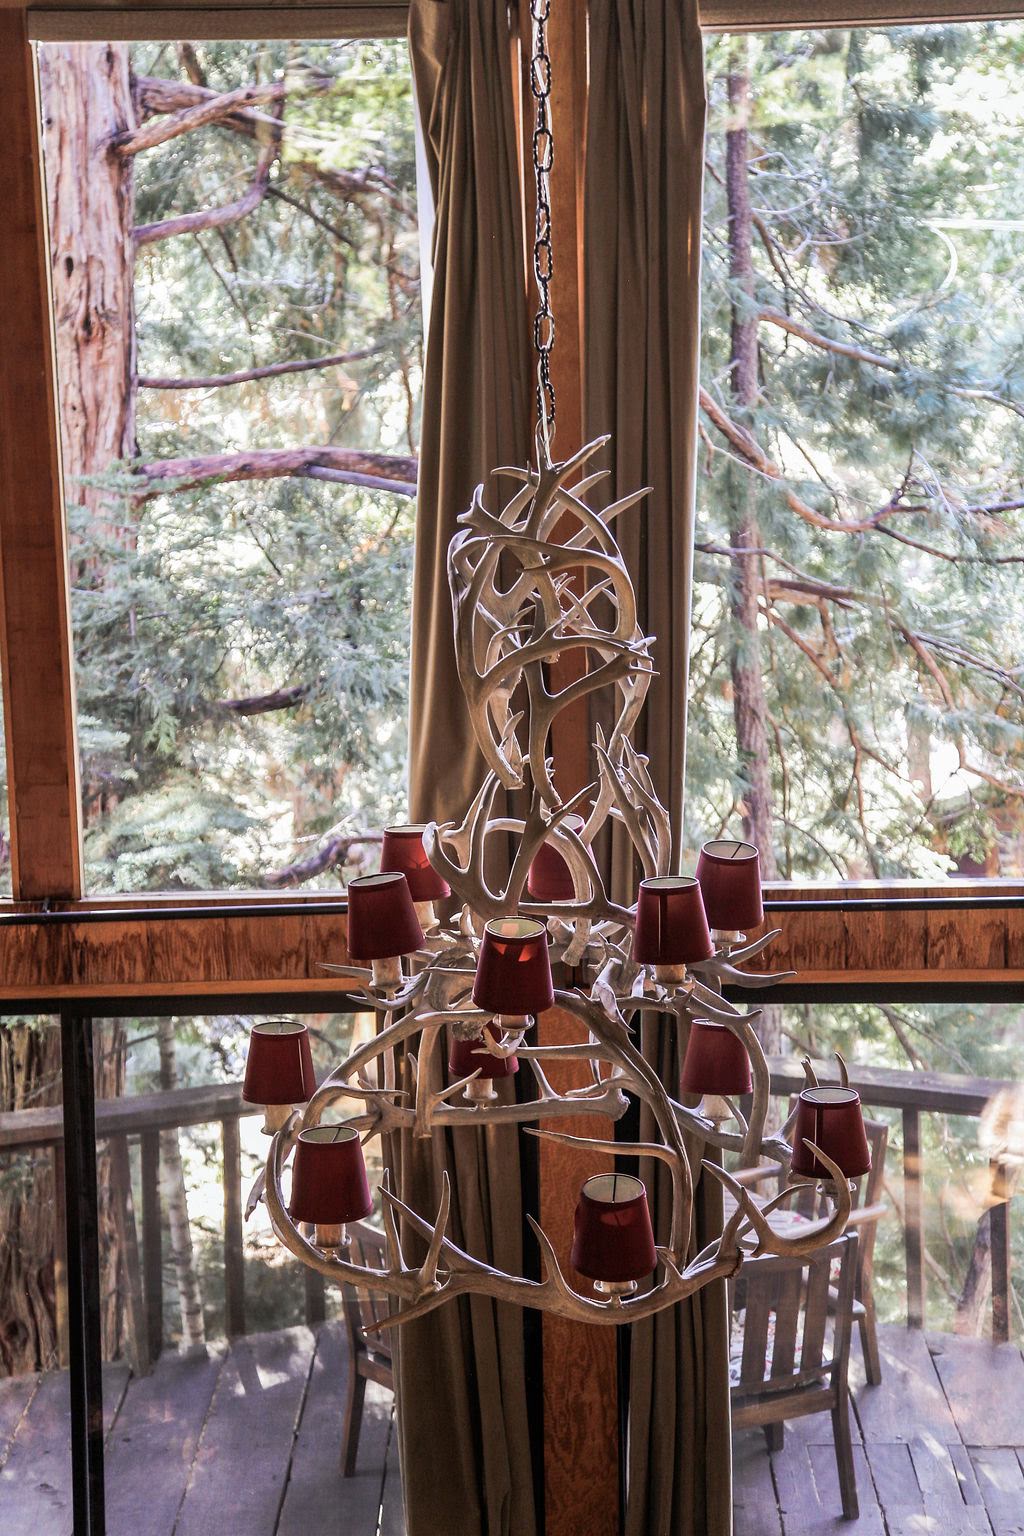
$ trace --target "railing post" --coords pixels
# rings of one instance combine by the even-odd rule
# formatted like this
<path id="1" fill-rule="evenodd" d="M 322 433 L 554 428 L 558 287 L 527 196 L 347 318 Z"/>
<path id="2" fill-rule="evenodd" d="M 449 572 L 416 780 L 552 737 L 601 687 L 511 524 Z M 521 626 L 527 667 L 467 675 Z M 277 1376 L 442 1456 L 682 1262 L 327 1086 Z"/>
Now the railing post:
<path id="1" fill-rule="evenodd" d="M 141 1133 L 141 1185 L 143 1240 L 143 1267 L 147 1333 L 150 1358 L 155 1361 L 163 1350 L 163 1268 L 160 1190 L 160 1143 L 158 1130 L 146 1130 Z"/>
<path id="2" fill-rule="evenodd" d="M 146 1376 L 151 1368 L 148 1323 L 145 1313 L 132 1189 L 130 1156 L 127 1135 L 116 1135 L 108 1140 L 111 1164 L 111 1180 L 115 1223 L 118 1239 L 133 1368 L 137 1376 Z"/>
<path id="3" fill-rule="evenodd" d="M 237 1117 L 226 1117 L 221 1122 L 224 1175 L 224 1263 L 225 1285 L 225 1328 L 229 1337 L 246 1333 L 244 1282 L 243 1228 L 241 1193 L 241 1155 L 239 1122 Z"/>
<path id="4" fill-rule="evenodd" d="M 902 1111 L 904 1172 L 904 1213 L 907 1301 L 907 1324 L 909 1328 L 923 1328 L 925 1319 L 924 1251 L 924 1234 L 922 1188 L 922 1168 L 919 1111 L 915 1108 L 904 1107 Z"/>
<path id="5" fill-rule="evenodd" d="M 52 1160 L 54 1183 L 54 1218 L 55 1224 L 54 1269 L 55 1304 L 58 1362 L 61 1368 L 67 1368 L 69 1356 L 68 1329 L 68 1290 L 64 1161 L 63 1141 L 53 1145 Z"/>
<path id="6" fill-rule="evenodd" d="M 996 1202 L 989 1210 L 990 1234 L 992 1337 L 994 1342 L 1009 1342 L 1010 1257 L 1009 1206 L 1010 1184 L 1005 1165 L 996 1159 L 991 1162 L 992 1196 Z"/>

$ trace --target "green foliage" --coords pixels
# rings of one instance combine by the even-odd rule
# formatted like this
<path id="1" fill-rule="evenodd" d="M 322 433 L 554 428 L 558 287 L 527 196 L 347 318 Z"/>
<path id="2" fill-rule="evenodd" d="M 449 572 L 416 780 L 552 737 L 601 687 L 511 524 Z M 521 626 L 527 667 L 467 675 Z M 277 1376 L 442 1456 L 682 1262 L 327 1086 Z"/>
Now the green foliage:
<path id="1" fill-rule="evenodd" d="M 814 345 L 763 318 L 758 328 L 761 398 L 748 423 L 782 477 L 754 480 L 763 580 L 759 642 L 768 698 L 778 866 L 789 877 L 937 876 L 988 852 L 992 869 L 1019 875 L 1016 831 L 1024 787 L 1020 511 L 1024 481 L 1024 314 L 1018 225 L 1024 204 L 1015 158 L 1024 104 L 1018 83 L 1023 29 L 1011 24 L 729 37 L 709 44 L 710 119 L 703 299 L 704 383 L 728 410 L 731 308 L 750 304 L 729 274 L 724 136 L 732 125 L 724 92 L 728 73 L 749 70 L 751 97 L 748 158 L 754 212 L 755 308 L 783 315 L 823 339 Z M 710 427 L 699 500 L 687 838 L 693 847 L 741 810 L 747 785 L 736 763 L 729 657 L 749 644 L 729 618 L 729 528 L 751 473 Z M 802 517 L 784 495 L 788 488 L 810 512 Z"/>

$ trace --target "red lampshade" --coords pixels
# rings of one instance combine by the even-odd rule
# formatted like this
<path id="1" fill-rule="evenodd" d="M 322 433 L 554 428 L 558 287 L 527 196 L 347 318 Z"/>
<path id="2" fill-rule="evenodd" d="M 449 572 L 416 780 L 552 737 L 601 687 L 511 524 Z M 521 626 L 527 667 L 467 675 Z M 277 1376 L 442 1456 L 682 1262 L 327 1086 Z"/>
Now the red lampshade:
<path id="1" fill-rule="evenodd" d="M 664 876 L 640 881 L 633 951 L 634 958 L 639 964 L 680 965 L 706 960 L 714 953 L 698 881 L 692 877 Z"/>
<path id="2" fill-rule="evenodd" d="M 711 927 L 718 930 L 734 932 L 758 927 L 764 920 L 761 887 L 759 850 L 752 844 L 740 841 L 716 840 L 703 844 L 697 865 L 696 876 L 701 888 L 706 914 Z"/>
<path id="3" fill-rule="evenodd" d="M 290 1211 L 292 1219 L 326 1225 L 337 1225 L 361 1219 L 368 1215 L 373 1207 L 359 1135 L 350 1125 L 321 1126 L 300 1132 L 297 1142 L 293 1166 Z"/>
<path id="4" fill-rule="evenodd" d="M 521 918 L 499 918 L 486 923 L 473 988 L 473 1001 L 476 1007 L 491 1013 L 520 1016 L 539 1013 L 552 1006 L 554 1001 L 546 927 L 542 922 Z"/>
<path id="5" fill-rule="evenodd" d="M 423 843 L 424 826 L 420 824 L 389 827 L 384 832 L 380 865 L 380 873 L 400 873 L 405 875 L 413 902 L 430 902 L 447 897 L 451 894 L 449 886 L 430 864 Z"/>
<path id="6" fill-rule="evenodd" d="M 412 953 L 423 944 L 424 938 L 407 881 L 403 873 L 388 872 L 352 880 L 348 886 L 348 952 L 353 960 L 382 960 Z"/>
<path id="7" fill-rule="evenodd" d="M 636 1177 L 619 1174 L 602 1174 L 587 1178 L 581 1189 L 574 1220 L 574 1233 L 570 1262 L 577 1272 L 591 1279 L 608 1283 L 621 1283 L 639 1280 L 652 1272 L 658 1262 L 644 1183 Z"/>
<path id="8" fill-rule="evenodd" d="M 826 1179 L 830 1177 L 828 1170 L 807 1148 L 806 1141 L 812 1141 L 838 1165 L 847 1179 L 857 1178 L 870 1170 L 871 1160 L 863 1120 L 859 1094 L 851 1088 L 835 1087 L 815 1087 L 800 1093 L 794 1130 L 792 1172 L 805 1178 Z"/>
<path id="9" fill-rule="evenodd" d="M 308 1030 L 304 1024 L 290 1020 L 274 1020 L 255 1025 L 251 1031 L 242 1096 L 248 1102 L 269 1105 L 283 1105 L 305 1103 L 316 1090 L 316 1081 L 312 1062 Z"/>
<path id="10" fill-rule="evenodd" d="M 527 880 L 527 891 L 534 900 L 546 902 L 567 902 L 575 900 L 575 890 L 570 868 L 563 856 L 551 842 L 544 842 L 538 850 L 531 863 Z M 572 814 L 563 818 L 561 826 L 578 833 L 584 828 L 583 816 Z"/>
<path id="11" fill-rule="evenodd" d="M 467 1040 L 452 1038 L 449 1061 L 449 1074 L 453 1081 L 467 1077 L 479 1070 L 479 1078 L 491 1080 L 506 1078 L 517 1073 L 519 1069 L 516 1054 L 503 1057 L 493 1055 L 478 1038 Z M 488 1024 L 487 1029 L 493 1039 L 500 1040 L 502 1031 L 493 1024 Z"/>
<path id="12" fill-rule="evenodd" d="M 691 1024 L 689 1038 L 680 1081 L 681 1091 L 687 1093 L 729 1096 L 746 1094 L 752 1091 L 752 1081 L 750 1060 L 741 1040 L 723 1024 L 695 1018 Z"/>

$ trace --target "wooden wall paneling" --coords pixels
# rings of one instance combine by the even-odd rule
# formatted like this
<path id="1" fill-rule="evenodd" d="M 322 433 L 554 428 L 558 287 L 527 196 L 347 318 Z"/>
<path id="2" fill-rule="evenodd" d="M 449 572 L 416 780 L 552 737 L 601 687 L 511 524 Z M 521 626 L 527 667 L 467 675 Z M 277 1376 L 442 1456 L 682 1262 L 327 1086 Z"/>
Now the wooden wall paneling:
<path id="1" fill-rule="evenodd" d="M 114 0 L 100 0 L 84 7 L 42 4 L 31 8 L 28 13 L 29 32 L 33 40 L 62 41 L 176 40 L 294 38 L 402 37 L 406 34 L 408 6 L 405 2 L 348 5 L 345 0 L 334 0 L 326 5 L 303 3 L 295 5 L 277 0 L 262 9 L 250 0 L 193 0 L 189 6 L 177 8 L 141 0 L 127 7 Z M 0 0 L 1 10 L 13 0 Z"/>
<path id="2" fill-rule="evenodd" d="M 229 923 L 228 919 L 198 918 L 189 922 L 157 921 L 150 924 L 149 951 L 150 977 L 155 982 L 185 982 L 198 977 L 215 982 L 231 980 L 228 956 L 228 939 Z"/>
<path id="3" fill-rule="evenodd" d="M 1024 968 L 1024 910 L 1011 909 L 1004 912 L 1005 954 L 1005 964 L 1008 969 L 1017 969 Z"/>
<path id="4" fill-rule="evenodd" d="M 973 5 L 967 0 L 702 0 L 699 7 L 702 26 L 707 30 L 720 31 L 791 29 L 836 26 L 885 26 L 921 23 L 1013 19 L 1024 14 L 1022 0 L 979 0 Z"/>
<path id="5" fill-rule="evenodd" d="M 112 984 L 152 981 L 151 945 L 152 925 L 142 921 L 125 920 L 112 923 L 92 923 L 66 926 L 65 931 L 69 935 L 68 972 L 66 979 L 73 984 L 99 991 Z"/>
<path id="6" fill-rule="evenodd" d="M 297 913 L 295 917 L 248 917 L 243 921 L 228 922 L 226 941 L 229 978 L 236 983 L 266 980 L 307 978 L 312 975 L 307 943 L 307 920 Z"/>
<path id="7" fill-rule="evenodd" d="M 937 911 L 926 914 L 927 962 L 929 969 L 940 970 L 949 969 L 1002 970 L 1006 967 L 1007 947 L 1007 913 L 989 909 L 972 910 L 968 908 L 957 911 Z"/>
<path id="8" fill-rule="evenodd" d="M 0 10 L 0 103 L 4 148 L 0 161 L 0 205 L 4 210 L 5 315 L 0 331 L 0 643 L 10 805 L 13 888 L 16 898 L 75 898 L 81 894 L 81 836 L 67 568 L 49 293 L 49 272 L 34 62 L 23 10 Z"/>
<path id="9" fill-rule="evenodd" d="M 907 969 L 924 970 L 927 966 L 927 915 L 923 912 L 858 912 L 856 902 L 852 902 L 849 909 L 842 915 L 846 938 L 846 966 L 851 971 L 877 970 L 889 972 Z"/>

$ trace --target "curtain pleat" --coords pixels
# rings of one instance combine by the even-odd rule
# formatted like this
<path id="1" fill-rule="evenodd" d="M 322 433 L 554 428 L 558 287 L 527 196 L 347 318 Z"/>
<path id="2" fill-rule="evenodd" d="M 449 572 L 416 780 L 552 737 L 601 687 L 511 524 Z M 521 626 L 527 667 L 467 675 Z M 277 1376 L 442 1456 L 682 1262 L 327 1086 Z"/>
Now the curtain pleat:
<path id="1" fill-rule="evenodd" d="M 644 485 L 654 487 L 640 514 L 627 514 L 615 526 L 638 595 L 639 623 L 654 638 L 656 676 L 636 736 L 675 828 L 677 862 L 682 831 L 699 365 L 700 265 L 705 94 L 702 44 L 695 0 L 590 0 L 590 81 L 584 213 L 584 405 L 586 435 L 613 434 L 604 461 L 611 471 L 607 501 Z M 731 1480 L 726 1287 L 706 1287 L 691 1301 L 634 1328 L 631 1342 L 626 1536 L 726 1536 L 731 1529 Z M 633 901 L 638 872 L 625 830 L 616 825 L 602 855 L 616 899 Z M 693 1253 L 715 1234 L 721 1213 L 718 1185 L 700 1178 L 700 1148 L 694 1146 L 691 1159 L 697 1190 Z M 668 1084 L 676 1082 L 680 1064 L 676 1034 L 667 1018 L 645 1025 L 645 1053 Z M 666 1169 L 645 1167 L 661 1241 L 666 1237 L 671 1195 Z M 644 1112 L 640 1136 L 654 1131 Z M 599 702 L 592 719 L 604 723 Z"/>
<path id="2" fill-rule="evenodd" d="M 413 599 L 410 735 L 410 810 L 413 820 L 461 820 L 485 773 L 457 677 L 447 570 L 447 548 L 475 488 L 497 465 L 526 463 L 529 453 L 529 339 L 509 12 L 503 0 L 411 0 L 409 38 L 418 107 L 434 201 L 432 293 L 425 360 Z M 522 1309 L 476 1299 L 454 1303 L 397 1330 L 396 1395 L 407 1536 L 536 1536 Z M 422 1215 L 436 1212 L 445 1170 L 453 1188 L 448 1233 L 456 1243 L 510 1273 L 523 1274 L 522 1189 L 517 1128 L 488 1128 L 420 1141 L 403 1134 L 398 1157 L 401 1197 Z M 423 1068 L 442 1086 L 447 1043 L 442 1037 L 432 1066 Z M 512 489 L 497 482 L 487 488 L 495 504 Z M 419 1239 L 406 1231 L 409 1256 L 424 1252 Z M 497 1083 L 498 1095 L 510 1098 L 513 1084 Z"/>

